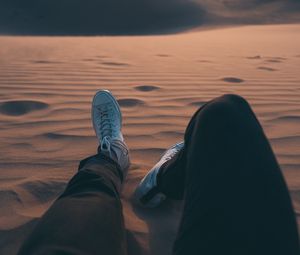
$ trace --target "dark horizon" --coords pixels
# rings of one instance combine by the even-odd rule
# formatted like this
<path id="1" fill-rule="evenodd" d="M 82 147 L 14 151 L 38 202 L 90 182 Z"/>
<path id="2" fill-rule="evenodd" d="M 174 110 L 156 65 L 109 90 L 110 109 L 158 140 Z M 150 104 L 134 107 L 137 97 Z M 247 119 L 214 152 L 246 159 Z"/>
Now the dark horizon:
<path id="1" fill-rule="evenodd" d="M 224 2 L 220 0 L 211 2 L 203 0 L 166 0 L 162 2 L 158 0 L 133 0 L 125 2 L 122 0 L 112 0 L 108 1 L 100 0 L 91 0 L 87 1 L 79 0 L 73 1 L 71 6 L 68 0 L 52 1 L 47 1 L 29 0 L 25 2 L 17 0 L 2 0 L 0 4 L 0 34 L 11 35 L 143 35 L 176 33 L 188 29 L 205 26 L 260 24 L 297 23 L 300 21 L 300 0 L 265 0 L 261 1 L 255 0 L 246 1 L 242 0 L 231 0 Z"/>

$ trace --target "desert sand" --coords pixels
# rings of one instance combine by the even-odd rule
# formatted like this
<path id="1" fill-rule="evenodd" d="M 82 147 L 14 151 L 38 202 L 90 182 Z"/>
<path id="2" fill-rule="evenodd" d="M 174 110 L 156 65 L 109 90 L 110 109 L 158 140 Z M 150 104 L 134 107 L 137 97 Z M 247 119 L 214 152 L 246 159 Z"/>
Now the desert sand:
<path id="1" fill-rule="evenodd" d="M 132 202 L 132 193 L 138 182 L 157 160 L 162 152 L 172 144 L 183 139 L 185 128 L 194 111 L 206 102 L 217 96 L 228 93 L 238 93 L 249 101 L 269 138 L 287 181 L 300 225 L 300 25 L 267 25 L 240 27 L 191 32 L 183 34 L 159 36 L 113 37 L 0 37 L 0 255 L 14 255 L 39 218 L 63 190 L 70 177 L 76 172 L 79 160 L 96 152 L 97 143 L 91 123 L 90 108 L 92 97 L 97 90 L 108 89 L 118 98 L 123 112 L 124 134 L 131 151 L 132 165 L 125 184 L 122 199 L 129 243 L 129 254 L 170 254 L 180 214 L 181 202 L 168 201 L 160 208 L 147 210 L 136 207 Z"/>

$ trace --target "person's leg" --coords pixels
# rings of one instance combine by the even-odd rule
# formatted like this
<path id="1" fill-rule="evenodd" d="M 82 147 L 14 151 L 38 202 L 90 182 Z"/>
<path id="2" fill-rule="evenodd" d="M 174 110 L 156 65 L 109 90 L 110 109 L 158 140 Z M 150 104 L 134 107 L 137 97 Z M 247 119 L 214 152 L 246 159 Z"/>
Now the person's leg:
<path id="1" fill-rule="evenodd" d="M 92 115 L 93 125 L 100 145 L 97 155 L 87 158 L 80 163 L 78 173 L 72 178 L 63 194 L 53 204 L 40 220 L 30 236 L 20 249 L 19 255 L 48 255 L 52 254 L 85 255 L 103 254 L 116 255 L 122 255 L 127 254 L 125 236 L 125 231 L 120 198 L 121 183 L 125 177 L 130 164 L 128 150 L 121 132 L 122 120 L 120 108 L 116 100 L 109 91 L 98 91 L 95 96 L 92 105 Z"/>
<path id="2" fill-rule="evenodd" d="M 161 166 L 160 170 L 157 175 L 157 179 L 158 187 L 159 191 L 166 196 L 166 198 L 174 200 L 182 200 L 184 197 L 185 188 L 186 168 L 186 149 L 184 145 L 180 151 L 164 164 Z"/>
<path id="3" fill-rule="evenodd" d="M 186 131 L 184 152 L 181 156 L 186 166 L 180 169 L 185 173 L 184 208 L 177 239 L 172 250 L 174 255 L 196 254 L 215 255 L 219 254 L 242 255 L 299 255 L 299 244 L 296 221 L 288 190 L 275 157 L 264 133 L 259 123 L 247 102 L 243 98 L 233 95 L 226 95 L 212 101 L 200 109 L 193 117 Z M 166 176 L 161 176 L 161 181 L 166 181 Z"/>
<path id="4" fill-rule="evenodd" d="M 109 158 L 102 154 L 98 154 L 81 162 L 78 173 L 72 178 L 63 194 L 53 204 L 40 220 L 30 236 L 23 245 L 18 255 L 29 255 L 67 254 L 78 255 L 111 254 L 113 255 L 126 254 L 126 248 L 125 233 L 121 203 L 119 197 L 119 192 L 121 185 L 122 174 L 119 166 Z"/>
<path id="5" fill-rule="evenodd" d="M 134 197 L 138 204 L 143 207 L 152 208 L 156 207 L 163 203 L 167 197 L 176 199 L 175 194 L 181 194 L 184 187 L 184 183 L 181 178 L 183 171 L 181 171 L 182 161 L 180 158 L 181 153 L 184 147 L 184 142 L 179 142 L 168 149 L 163 153 L 160 159 L 148 172 L 140 182 L 136 188 L 134 193 Z M 165 188 L 161 184 L 160 179 L 167 180 L 163 183 L 166 187 L 169 193 L 164 193 L 162 188 Z M 174 166 L 171 166 L 170 162 L 174 162 L 171 164 Z M 162 172 L 163 174 L 163 178 L 161 178 Z M 168 179 L 170 176 L 170 182 Z M 170 194 L 174 195 L 171 197 Z M 167 171 L 165 174 L 165 169 Z M 171 174 L 169 175 L 169 171 Z"/>

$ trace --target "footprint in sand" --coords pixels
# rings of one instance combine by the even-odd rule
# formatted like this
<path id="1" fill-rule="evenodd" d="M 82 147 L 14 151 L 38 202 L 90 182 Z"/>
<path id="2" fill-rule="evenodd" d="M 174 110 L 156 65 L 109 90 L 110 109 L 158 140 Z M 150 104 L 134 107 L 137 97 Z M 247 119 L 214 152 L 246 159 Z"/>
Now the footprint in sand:
<path id="1" fill-rule="evenodd" d="M 121 107 L 134 107 L 144 105 L 145 103 L 144 101 L 137 99 L 129 98 L 125 98 L 127 99 L 119 99 L 118 102 Z"/>
<path id="2" fill-rule="evenodd" d="M 248 59 L 261 59 L 261 56 L 259 55 L 255 55 L 257 56 L 253 56 L 245 57 Z"/>
<path id="3" fill-rule="evenodd" d="M 275 59 L 268 59 L 270 60 L 266 60 L 265 62 L 272 63 L 281 63 L 282 61 L 283 60 Z"/>
<path id="4" fill-rule="evenodd" d="M 267 67 L 262 66 L 260 67 L 256 68 L 260 70 L 271 71 L 276 71 L 278 70 L 273 68 Z"/>
<path id="5" fill-rule="evenodd" d="M 94 57 L 99 58 L 101 59 L 102 58 L 109 58 L 109 56 L 107 55 L 97 55 Z"/>
<path id="6" fill-rule="evenodd" d="M 28 181 L 21 184 L 20 185 L 21 187 L 27 191 L 37 199 L 38 201 L 43 202 L 47 202 L 53 199 L 59 195 L 63 190 L 65 187 L 66 183 L 61 181 L 41 180 L 35 180 L 33 181 Z"/>
<path id="7" fill-rule="evenodd" d="M 285 59 L 286 61 L 286 58 L 280 57 L 270 57 L 266 60 L 265 61 L 265 62 L 272 63 L 280 63 L 284 61 Z"/>
<path id="8" fill-rule="evenodd" d="M 78 140 L 83 139 L 87 140 L 86 139 L 90 138 L 89 136 L 73 135 L 66 134 L 54 133 L 46 133 L 41 136 L 48 138 L 49 139 L 62 139 L 69 140 L 73 141 L 77 139 Z"/>
<path id="9" fill-rule="evenodd" d="M 14 116 L 20 116 L 35 111 L 46 109 L 50 106 L 49 105 L 45 103 L 37 101 L 29 101 L 23 100 L 25 101 L 10 101 L 4 102 L 0 104 L 0 112 L 5 115 Z"/>
<path id="10" fill-rule="evenodd" d="M 96 59 L 92 58 L 85 58 L 83 59 L 82 60 L 82 61 L 87 62 L 93 62 L 99 60 L 95 58 Z"/>
<path id="11" fill-rule="evenodd" d="M 57 61 L 45 60 L 34 60 L 30 62 L 33 62 L 31 63 L 38 64 L 61 64 L 62 62 L 61 61 Z"/>
<path id="12" fill-rule="evenodd" d="M 201 60 L 196 60 L 196 62 L 201 63 L 214 63 L 212 61 L 203 59 L 204 60 L 199 59 Z"/>
<path id="13" fill-rule="evenodd" d="M 129 64 L 128 63 L 114 62 L 102 62 L 103 65 L 110 66 L 129 66 Z"/>
<path id="14" fill-rule="evenodd" d="M 171 57 L 171 55 L 165 54 L 158 54 L 155 56 L 160 57 Z"/>
<path id="15" fill-rule="evenodd" d="M 147 92 L 157 90 L 161 89 L 160 88 L 160 87 L 149 85 L 143 85 L 139 86 L 136 86 L 135 89 L 139 91 Z"/>
<path id="16" fill-rule="evenodd" d="M 226 77 L 222 79 L 223 81 L 231 83 L 240 83 L 244 82 L 244 80 L 239 78 L 233 77 Z"/>

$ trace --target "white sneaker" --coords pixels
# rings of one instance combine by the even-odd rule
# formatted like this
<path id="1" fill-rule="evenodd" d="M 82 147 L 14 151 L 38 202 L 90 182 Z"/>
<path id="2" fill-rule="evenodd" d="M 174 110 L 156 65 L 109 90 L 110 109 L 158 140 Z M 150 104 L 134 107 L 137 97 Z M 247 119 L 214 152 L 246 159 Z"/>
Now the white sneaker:
<path id="1" fill-rule="evenodd" d="M 93 99 L 92 106 L 92 118 L 93 126 L 97 136 L 100 146 L 102 154 L 103 153 L 111 158 L 120 165 L 122 171 L 126 171 L 129 167 L 129 155 L 127 145 L 125 144 L 123 136 L 121 131 L 122 123 L 122 117 L 120 107 L 117 101 L 113 96 L 108 90 L 97 91 Z"/>
<path id="2" fill-rule="evenodd" d="M 164 194 L 159 192 L 157 187 L 157 176 L 159 172 L 162 165 L 174 157 L 184 146 L 184 141 L 176 144 L 171 147 L 163 154 L 161 158 L 157 163 L 146 175 L 141 181 L 136 189 L 134 194 L 135 198 L 141 206 L 149 208 L 153 208 L 158 206 L 167 198 Z"/>

